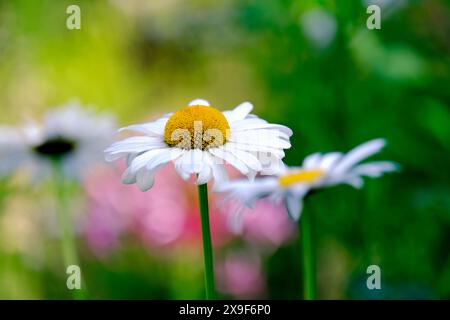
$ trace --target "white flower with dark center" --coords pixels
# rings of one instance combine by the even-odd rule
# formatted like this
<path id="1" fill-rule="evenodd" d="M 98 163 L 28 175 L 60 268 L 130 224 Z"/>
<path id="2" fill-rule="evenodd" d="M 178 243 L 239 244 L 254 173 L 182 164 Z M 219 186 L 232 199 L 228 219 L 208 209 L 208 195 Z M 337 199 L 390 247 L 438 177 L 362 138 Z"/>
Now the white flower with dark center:
<path id="1" fill-rule="evenodd" d="M 114 161 L 123 157 L 127 158 L 127 168 L 122 177 L 123 183 L 128 184 L 136 183 L 143 192 L 149 189 L 154 185 L 154 175 L 157 169 L 172 161 L 176 170 L 183 179 L 187 180 L 193 174 L 197 174 L 197 184 L 204 184 L 213 179 L 218 183 L 222 183 L 228 179 L 224 164 L 228 163 L 252 180 L 257 173 L 272 174 L 279 171 L 284 165 L 281 160 L 284 156 L 284 149 L 290 148 L 289 138 L 292 134 L 291 130 L 284 126 L 270 123 L 250 113 L 254 106 L 248 102 L 244 102 L 233 110 L 221 112 L 210 106 L 206 100 L 196 99 L 187 106 L 173 113 L 167 114 L 155 121 L 143 124 L 130 126 L 123 129 L 140 132 L 144 135 L 131 137 L 115 143 L 105 151 L 107 161 Z"/>
<path id="2" fill-rule="evenodd" d="M 388 161 L 377 161 L 360 164 L 366 158 L 380 151 L 385 146 L 385 139 L 375 139 L 362 144 L 345 154 L 334 152 L 323 154 L 317 153 L 310 155 L 305 158 L 301 167 L 286 168 L 283 172 L 273 177 L 264 177 L 251 181 L 238 180 L 225 183 L 217 187 L 217 191 L 228 193 L 228 200 L 237 201 L 251 208 L 257 200 L 264 197 L 269 197 L 276 202 L 284 201 L 291 219 L 299 220 L 303 206 L 303 198 L 312 191 L 341 184 L 347 184 L 359 189 L 364 185 L 363 176 L 378 177 L 387 172 L 397 171 L 398 164 Z M 240 210 L 236 210 L 236 214 L 233 218 L 232 226 L 239 230 Z"/>
<path id="3" fill-rule="evenodd" d="M 29 171 L 34 180 L 50 175 L 54 165 L 58 163 L 65 177 L 79 179 L 86 170 L 97 161 L 101 160 L 102 151 L 111 141 L 116 127 L 114 118 L 109 115 L 97 115 L 88 109 L 84 109 L 78 104 L 73 102 L 62 107 L 48 111 L 43 120 L 42 124 L 34 123 L 29 123 L 21 127 L 0 127 L 0 175 L 11 175 L 16 170 L 21 167 Z"/>

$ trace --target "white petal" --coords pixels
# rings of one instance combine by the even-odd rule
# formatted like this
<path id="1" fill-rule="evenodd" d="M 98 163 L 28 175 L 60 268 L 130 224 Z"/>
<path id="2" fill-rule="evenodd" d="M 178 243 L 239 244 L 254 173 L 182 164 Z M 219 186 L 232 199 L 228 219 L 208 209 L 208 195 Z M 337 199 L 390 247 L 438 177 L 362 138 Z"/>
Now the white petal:
<path id="1" fill-rule="evenodd" d="M 143 136 L 139 136 L 137 137 L 133 137 L 122 140 L 115 143 L 105 150 L 105 159 L 108 161 L 114 161 L 119 159 L 129 153 L 139 153 L 150 150 L 155 149 L 163 148 L 166 146 L 164 142 L 160 138 Z"/>
<path id="2" fill-rule="evenodd" d="M 189 179 L 190 175 L 194 173 L 198 173 L 202 171 L 204 165 L 208 165 L 203 162 L 203 151 L 196 149 L 193 150 L 185 151 L 182 156 L 175 161 L 176 170 L 185 180 Z"/>
<path id="3" fill-rule="evenodd" d="M 123 157 L 127 155 L 126 154 L 122 154 L 118 153 L 119 154 L 106 154 L 105 157 L 105 161 L 109 162 L 113 162 L 118 160 Z"/>
<path id="4" fill-rule="evenodd" d="M 207 100 L 201 99 L 196 99 L 192 100 L 189 104 L 189 106 L 193 106 L 197 105 L 204 106 L 210 106 L 210 104 Z"/>
<path id="5" fill-rule="evenodd" d="M 134 159 L 141 154 L 130 154 L 127 156 L 126 163 L 127 167 L 129 167 Z"/>
<path id="6" fill-rule="evenodd" d="M 215 148 L 210 148 L 208 151 L 216 157 L 220 159 L 224 160 L 233 166 L 237 169 L 243 174 L 245 175 L 249 173 L 249 169 L 241 160 L 237 159 L 234 155 L 229 152 L 228 152 L 222 147 L 219 147 Z"/>
<path id="7" fill-rule="evenodd" d="M 176 148 L 170 148 L 166 149 L 163 149 L 167 151 L 154 156 L 146 165 L 147 170 L 152 170 L 157 167 L 170 161 L 172 161 L 176 159 L 182 155 L 186 151 L 182 149 Z"/>
<path id="8" fill-rule="evenodd" d="M 303 206 L 303 199 L 301 198 L 296 197 L 292 195 L 288 195 L 285 200 L 285 203 L 287 211 L 289 215 L 294 221 L 298 221 L 300 218 L 302 212 Z"/>
<path id="9" fill-rule="evenodd" d="M 246 166 L 251 169 L 257 172 L 262 170 L 262 166 L 260 161 L 254 155 L 249 152 L 244 151 L 235 149 L 236 148 L 230 148 L 227 146 L 225 146 L 224 149 L 229 152 L 230 152 L 238 159 L 245 163 Z"/>
<path id="10" fill-rule="evenodd" d="M 179 167 L 183 174 L 182 176 L 184 177 L 188 176 L 189 178 L 191 174 L 199 170 L 199 168 L 195 168 L 193 164 L 193 151 L 189 150 L 180 157 L 176 162 L 179 163 Z"/>
<path id="11" fill-rule="evenodd" d="M 224 183 L 228 182 L 229 179 L 228 174 L 223 164 L 219 164 L 215 163 L 217 161 L 211 153 L 210 157 L 212 158 L 211 161 L 212 162 L 210 165 L 214 179 L 214 186 Z"/>
<path id="12" fill-rule="evenodd" d="M 332 152 L 324 155 L 321 160 L 319 165 L 318 165 L 322 170 L 326 171 L 333 167 L 341 158 L 342 156 L 342 154 L 338 152 Z"/>
<path id="13" fill-rule="evenodd" d="M 146 146 L 151 146 L 155 143 L 163 141 L 157 137 L 139 136 L 134 136 L 114 143 L 108 148 L 104 152 L 140 152 L 144 150 Z"/>
<path id="14" fill-rule="evenodd" d="M 183 159 L 184 155 L 183 155 L 175 161 L 175 169 L 177 172 L 182 178 L 182 179 L 186 181 L 187 180 L 190 178 L 191 173 L 189 172 L 184 171 L 182 164 L 183 164 Z"/>
<path id="15" fill-rule="evenodd" d="M 248 130 L 249 129 L 253 126 L 263 126 L 269 124 L 268 121 L 265 120 L 256 116 L 257 115 L 253 115 L 253 117 L 247 117 L 241 120 L 238 120 L 229 125 L 236 129 L 242 129 L 246 126 Z"/>
<path id="16" fill-rule="evenodd" d="M 364 180 L 359 176 L 349 176 L 342 179 L 344 180 L 337 183 L 340 183 L 347 184 L 357 189 L 358 189 L 362 188 L 364 184 Z"/>
<path id="17" fill-rule="evenodd" d="M 292 136 L 293 133 L 291 129 L 285 126 L 276 124 L 267 123 L 266 121 L 261 122 L 258 120 L 263 120 L 258 118 L 259 119 L 246 119 L 239 121 L 234 122 L 231 126 L 231 129 L 237 132 L 243 131 L 263 129 L 267 129 L 280 131 L 280 132 L 289 137 Z"/>
<path id="18" fill-rule="evenodd" d="M 359 165 L 355 167 L 351 170 L 351 174 L 362 175 L 372 177 L 379 177 L 384 173 L 398 171 L 399 169 L 399 165 L 393 162 L 387 161 L 374 161 L 376 162 L 372 162 Z"/>
<path id="19" fill-rule="evenodd" d="M 199 173 L 197 179 L 197 184 L 200 185 L 204 184 L 208 182 L 212 179 L 213 176 L 212 171 L 210 166 L 205 164 L 202 169 Z"/>
<path id="20" fill-rule="evenodd" d="M 154 184 L 155 178 L 154 180 L 154 175 L 155 171 L 151 170 L 143 169 L 138 172 L 136 176 L 137 184 L 139 188 L 142 192 L 148 191 Z"/>
<path id="21" fill-rule="evenodd" d="M 286 166 L 283 162 L 283 161 L 278 158 L 275 158 L 271 157 L 268 162 L 269 163 L 263 162 L 262 161 L 263 167 L 262 171 L 261 169 L 261 174 L 264 175 L 274 175 L 278 176 L 283 174 L 287 171 Z M 264 159 L 265 162 L 268 159 Z"/>
<path id="22" fill-rule="evenodd" d="M 200 173 L 204 166 L 205 162 L 203 158 L 205 158 L 203 156 L 204 152 L 199 149 L 196 149 L 192 150 L 192 166 L 194 171 L 192 172 L 196 173 Z"/>
<path id="23" fill-rule="evenodd" d="M 165 148 L 161 149 L 156 149 L 148 151 L 136 157 L 132 162 L 130 167 L 132 172 L 135 173 L 139 170 L 147 165 L 150 161 L 157 156 L 170 151 L 170 148 Z"/>
<path id="24" fill-rule="evenodd" d="M 227 142 L 227 147 L 250 152 L 252 151 L 260 153 L 270 153 L 281 159 L 285 156 L 285 152 L 282 149 L 265 146 L 262 146 L 250 144 L 243 144 L 235 142 Z"/>
<path id="25" fill-rule="evenodd" d="M 290 137 L 287 133 L 281 130 L 275 129 L 254 129 L 242 131 L 232 129 L 231 132 L 232 135 L 238 137 L 245 140 L 247 136 L 260 141 L 264 141 L 268 139 L 282 139 L 288 141 L 289 141 Z"/>
<path id="26" fill-rule="evenodd" d="M 214 178 L 214 185 L 222 183 L 228 181 L 228 175 L 226 170 L 223 164 L 223 160 L 217 158 L 209 152 L 205 152 L 204 155 L 204 160 L 206 165 L 210 168 L 211 172 L 211 177 L 209 177 L 208 181 Z"/>
<path id="27" fill-rule="evenodd" d="M 230 124 L 230 126 L 233 122 L 241 120 L 247 117 L 248 114 L 252 111 L 253 107 L 252 103 L 247 102 L 243 102 L 234 109 L 231 111 L 222 112 L 227 119 Z"/>
<path id="28" fill-rule="evenodd" d="M 304 168 L 302 169 L 308 169 L 317 168 L 322 158 L 321 154 L 319 153 L 315 153 L 308 156 L 304 159 L 302 167 Z"/>
<path id="29" fill-rule="evenodd" d="M 128 126 L 120 129 L 119 132 L 121 132 L 127 130 L 141 132 L 149 136 L 154 136 L 159 137 L 164 135 L 164 132 L 165 126 L 169 118 L 167 117 L 163 117 L 153 122 Z"/>
<path id="30" fill-rule="evenodd" d="M 132 184 L 136 183 L 136 173 L 132 172 L 131 168 L 127 168 L 123 174 L 122 177 L 122 183 L 127 184 Z"/>
<path id="31" fill-rule="evenodd" d="M 249 207 L 253 206 L 254 202 L 259 199 L 271 195 L 279 189 L 278 184 L 277 178 L 268 177 L 266 178 L 260 178 L 256 180 L 252 181 L 241 179 L 228 182 L 221 184 L 215 185 L 215 191 L 220 192 L 227 192 L 232 199 L 237 199 L 244 203 L 245 205 Z"/>
<path id="32" fill-rule="evenodd" d="M 342 159 L 336 166 L 333 171 L 337 174 L 345 172 L 359 162 L 372 155 L 380 151 L 385 145 L 385 139 L 375 139 L 362 144 L 358 146 L 346 154 Z"/>
<path id="33" fill-rule="evenodd" d="M 231 136 L 229 137 L 228 141 L 237 143 L 242 144 L 246 144 L 284 149 L 287 149 L 291 147 L 291 145 L 289 141 L 285 139 L 281 138 L 274 134 L 270 134 L 252 131 L 243 132 L 235 133 L 231 132 Z"/>
<path id="34" fill-rule="evenodd" d="M 311 189 L 311 185 L 302 183 L 297 183 L 299 184 L 295 184 L 289 187 L 289 193 L 294 196 L 298 198 L 304 198 Z"/>
<path id="35" fill-rule="evenodd" d="M 244 224 L 244 216 L 245 218 L 244 211 L 245 207 L 241 204 L 237 203 L 233 203 L 235 204 L 232 204 L 232 214 L 230 214 L 227 225 L 230 230 L 235 234 L 240 234 L 243 232 Z"/>

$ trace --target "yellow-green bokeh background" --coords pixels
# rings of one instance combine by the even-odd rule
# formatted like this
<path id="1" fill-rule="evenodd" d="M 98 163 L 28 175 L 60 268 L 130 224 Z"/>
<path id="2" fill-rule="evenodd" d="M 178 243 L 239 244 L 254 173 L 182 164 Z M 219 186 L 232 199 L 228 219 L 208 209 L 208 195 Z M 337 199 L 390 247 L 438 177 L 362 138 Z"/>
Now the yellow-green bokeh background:
<path id="1" fill-rule="evenodd" d="M 272 122 L 282 123 L 294 129 L 293 146 L 287 153 L 286 164 L 298 165 L 304 156 L 315 151 L 347 150 L 368 139 L 384 137 L 389 143 L 380 158 L 394 160 L 402 165 L 402 172 L 376 181 L 370 180 L 362 191 L 339 187 L 315 197 L 305 208 L 314 212 L 316 227 L 319 293 L 320 298 L 450 298 L 450 199 L 449 195 L 450 101 L 450 30 L 448 1 L 404 1 L 384 16 L 381 30 L 367 30 L 365 1 L 310 0 L 170 1 L 134 1 L 2 0 L 0 5 L 0 124 L 16 124 L 28 118 L 38 118 L 48 109 L 74 98 L 116 114 L 121 125 L 142 121 L 183 106 L 194 98 L 203 97 L 220 109 L 229 109 L 246 99 L 255 105 L 254 112 Z M 183 256 L 169 265 L 171 277 L 158 263 L 137 248 L 130 248 L 106 262 L 87 257 L 87 278 L 98 283 L 91 286 L 94 298 L 196 298 L 202 296 L 201 272 L 189 263 L 190 257 Z M 10 192 L 1 210 L 22 212 L 18 218 L 1 219 L 0 298 L 68 298 L 68 293 L 49 284 L 59 277 L 49 265 L 59 259 L 56 241 L 44 268 L 38 267 L 22 248 L 43 235 L 35 227 L 42 215 L 31 215 L 40 192 L 26 188 Z M 269 287 L 268 298 L 298 298 L 300 290 L 296 245 L 292 244 L 275 252 L 265 264 Z M 301 17 L 310 9 L 326 10 L 334 19 L 337 29 L 330 44 L 323 48 L 315 46 L 301 28 Z M 383 277 L 383 292 L 370 292 L 365 288 L 366 268 L 373 263 L 381 266 Z M 66 25 L 66 6 L 77 3 L 81 8 L 82 30 L 67 30 Z M 52 204 L 39 204 L 42 212 Z"/>

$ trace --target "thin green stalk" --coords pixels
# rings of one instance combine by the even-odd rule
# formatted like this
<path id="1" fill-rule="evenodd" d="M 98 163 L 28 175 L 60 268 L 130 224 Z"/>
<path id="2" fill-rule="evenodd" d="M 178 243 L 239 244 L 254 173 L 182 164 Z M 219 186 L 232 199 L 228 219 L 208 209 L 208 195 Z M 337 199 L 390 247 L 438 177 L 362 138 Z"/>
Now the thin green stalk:
<path id="1" fill-rule="evenodd" d="M 199 200 L 199 206 L 201 219 L 202 231 L 203 248 L 205 275 L 206 299 L 210 300 L 215 298 L 215 288 L 214 271 L 213 256 L 211 236 L 209 218 L 208 197 L 207 184 L 203 184 L 198 186 Z"/>
<path id="2" fill-rule="evenodd" d="M 55 177 L 55 187 L 56 209 L 59 219 L 61 234 L 61 245 L 63 260 L 65 268 L 71 265 L 75 265 L 80 267 L 75 241 L 75 239 L 68 211 L 69 205 L 67 199 L 65 180 L 59 161 L 55 161 L 54 165 Z M 75 289 L 71 290 L 74 299 L 85 299 L 86 288 L 81 276 L 81 289 Z"/>
<path id="3" fill-rule="evenodd" d="M 313 244 L 311 228 L 311 217 L 310 212 L 303 212 L 302 216 L 299 223 L 300 235 L 301 246 L 302 254 L 302 268 L 303 290 L 303 296 L 305 300 L 312 300 L 316 299 L 315 269 L 315 261 Z"/>
<path id="4" fill-rule="evenodd" d="M 11 181 L 7 178 L 0 178 L 0 214 L 2 213 L 1 210 L 3 207 L 8 196 L 14 192 L 13 186 L 11 185 Z"/>

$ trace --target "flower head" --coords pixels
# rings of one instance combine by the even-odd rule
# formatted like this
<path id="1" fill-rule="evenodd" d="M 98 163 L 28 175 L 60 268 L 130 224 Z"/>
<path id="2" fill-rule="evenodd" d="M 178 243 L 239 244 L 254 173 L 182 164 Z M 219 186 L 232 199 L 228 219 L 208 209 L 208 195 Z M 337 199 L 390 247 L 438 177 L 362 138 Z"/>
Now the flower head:
<path id="1" fill-rule="evenodd" d="M 290 217 L 297 221 L 300 217 L 302 209 L 302 199 L 312 190 L 324 188 L 341 184 L 348 184 L 356 188 L 361 188 L 364 183 L 362 176 L 379 177 L 384 173 L 398 170 L 398 165 L 389 161 L 378 161 L 360 164 L 362 160 L 378 152 L 384 147 L 385 143 L 384 139 L 375 139 L 362 144 L 345 154 L 334 152 L 323 154 L 317 153 L 307 156 L 304 160 L 301 167 L 286 168 L 283 172 L 273 177 L 265 177 L 257 179 L 253 182 L 238 180 L 226 183 L 218 187 L 217 190 L 229 193 L 229 198 L 241 200 L 247 206 L 253 206 L 256 200 L 265 197 L 269 197 L 276 202 L 284 201 Z M 240 219 L 236 219 L 235 224 L 239 224 Z M 239 209 L 236 215 L 240 215 Z"/>
<path id="2" fill-rule="evenodd" d="M 6 175 L 11 174 L 20 167 L 28 169 L 35 180 L 50 174 L 51 167 L 55 161 L 59 162 L 66 177 L 75 178 L 80 178 L 85 169 L 94 162 L 100 160 L 101 150 L 110 142 L 110 138 L 115 129 L 115 119 L 108 115 L 95 115 L 91 110 L 82 108 L 78 103 L 72 102 L 60 108 L 51 110 L 45 115 L 42 123 L 29 123 L 21 127 L 1 127 L 0 131 L 5 133 L 0 135 L 0 174 Z"/>
<path id="3" fill-rule="evenodd" d="M 283 150 L 290 147 L 289 137 L 293 134 L 290 129 L 282 125 L 272 124 L 255 116 L 250 113 L 253 107 L 250 103 L 244 102 L 233 110 L 221 112 L 210 106 L 208 102 L 201 99 L 193 100 L 188 106 L 173 113 L 167 114 L 155 121 L 149 123 L 129 126 L 123 129 L 140 132 L 144 135 L 131 137 L 115 143 L 105 151 L 107 161 L 114 161 L 126 156 L 128 165 L 121 180 L 126 184 L 137 184 L 142 191 L 146 191 L 153 186 L 155 173 L 160 168 L 170 162 L 174 163 L 175 169 L 184 180 L 188 180 L 193 173 L 197 175 L 197 184 L 203 184 L 213 179 L 217 184 L 225 181 L 229 178 L 223 164 L 229 163 L 243 174 L 252 179 L 258 173 L 269 174 L 281 170 L 283 164 L 281 160 L 284 156 Z"/>

